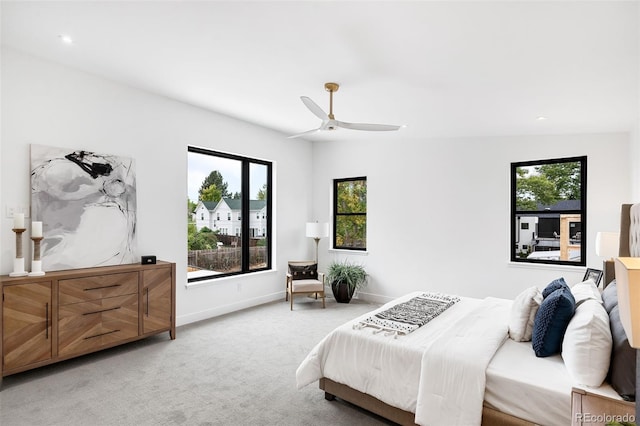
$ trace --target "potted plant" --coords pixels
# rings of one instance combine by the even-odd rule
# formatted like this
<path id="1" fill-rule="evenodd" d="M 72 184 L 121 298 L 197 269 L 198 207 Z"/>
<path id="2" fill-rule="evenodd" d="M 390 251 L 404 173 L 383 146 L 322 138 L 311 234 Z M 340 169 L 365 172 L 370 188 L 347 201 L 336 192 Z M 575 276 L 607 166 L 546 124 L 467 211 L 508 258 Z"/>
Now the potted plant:
<path id="1" fill-rule="evenodd" d="M 342 303 L 349 303 L 356 289 L 366 286 L 367 274 L 363 266 L 351 263 L 347 260 L 343 261 L 334 261 L 329 265 L 326 277 L 327 281 L 331 286 L 333 294 L 337 302 Z"/>

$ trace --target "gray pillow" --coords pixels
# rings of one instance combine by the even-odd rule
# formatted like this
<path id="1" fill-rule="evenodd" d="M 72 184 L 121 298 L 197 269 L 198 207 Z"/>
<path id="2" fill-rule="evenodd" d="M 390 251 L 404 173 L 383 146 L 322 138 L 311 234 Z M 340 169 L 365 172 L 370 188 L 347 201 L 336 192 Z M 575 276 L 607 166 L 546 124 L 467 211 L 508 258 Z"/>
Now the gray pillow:
<path id="1" fill-rule="evenodd" d="M 604 307 L 606 311 L 610 314 L 613 309 L 618 303 L 618 299 L 616 282 L 614 279 L 604 290 L 602 293 L 602 298 Z"/>
<path id="2" fill-rule="evenodd" d="M 622 324 L 620 320 L 619 307 L 616 305 L 611 311 L 609 315 L 613 344 L 609 374 L 609 381 L 612 387 L 627 401 L 634 401 L 636 388 L 636 350 L 630 346 Z"/>

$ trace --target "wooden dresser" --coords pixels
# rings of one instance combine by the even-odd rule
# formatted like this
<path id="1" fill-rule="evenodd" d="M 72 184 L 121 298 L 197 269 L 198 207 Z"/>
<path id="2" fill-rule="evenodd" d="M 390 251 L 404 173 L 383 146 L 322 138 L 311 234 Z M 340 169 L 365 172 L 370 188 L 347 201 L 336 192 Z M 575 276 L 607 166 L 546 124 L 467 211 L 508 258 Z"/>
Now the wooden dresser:
<path id="1" fill-rule="evenodd" d="M 168 331 L 171 339 L 175 339 L 175 263 L 160 261 L 152 265 L 133 264 L 49 272 L 43 276 L 31 277 L 18 277 L 0 276 L 0 288 L 2 292 L 2 302 L 0 306 L 0 352 L 2 356 L 0 384 L 2 377 L 147 337 L 156 334 Z"/>

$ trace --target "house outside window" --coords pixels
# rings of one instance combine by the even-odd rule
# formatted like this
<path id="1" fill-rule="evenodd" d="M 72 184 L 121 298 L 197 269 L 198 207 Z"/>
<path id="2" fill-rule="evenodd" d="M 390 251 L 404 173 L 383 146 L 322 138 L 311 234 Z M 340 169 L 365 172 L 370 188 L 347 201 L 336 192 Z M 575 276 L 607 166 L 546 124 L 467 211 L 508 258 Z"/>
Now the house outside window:
<path id="1" fill-rule="evenodd" d="M 366 250 L 367 204 L 367 184 L 366 177 L 357 177 L 353 178 L 335 179 L 333 187 L 333 249 L 362 250 Z"/>
<path id="2" fill-rule="evenodd" d="M 187 277 L 190 282 L 271 269 L 272 251 L 270 236 L 272 231 L 270 217 L 271 208 L 272 162 L 261 160 L 195 147 L 188 147 L 188 181 L 190 206 L 197 203 L 196 212 L 203 212 L 204 220 L 190 222 L 188 228 L 188 268 Z M 262 211 L 266 212 L 266 218 L 262 220 L 252 219 Z M 259 226 L 265 228 L 263 235 L 258 235 L 253 229 Z M 212 220 L 215 216 L 217 221 L 226 216 L 224 227 Z"/>
<path id="3" fill-rule="evenodd" d="M 581 266 L 586 266 L 586 249 L 588 245 L 586 240 L 587 218 L 586 204 L 587 182 L 587 156 L 511 163 L 511 248 L 510 257 L 513 262 L 559 264 Z"/>

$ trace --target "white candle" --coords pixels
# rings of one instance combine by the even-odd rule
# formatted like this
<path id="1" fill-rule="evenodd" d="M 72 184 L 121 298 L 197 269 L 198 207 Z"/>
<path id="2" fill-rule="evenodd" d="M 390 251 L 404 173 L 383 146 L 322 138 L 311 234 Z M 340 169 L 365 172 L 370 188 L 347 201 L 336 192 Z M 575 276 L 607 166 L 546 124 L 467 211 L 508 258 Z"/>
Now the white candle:
<path id="1" fill-rule="evenodd" d="M 33 237 L 38 238 L 43 236 L 43 232 L 42 223 L 41 221 L 33 221 L 32 224 L 31 237 Z"/>
<path id="2" fill-rule="evenodd" d="M 23 229 L 25 228 L 24 221 L 24 213 L 14 213 L 13 219 L 13 228 L 16 229 Z"/>

